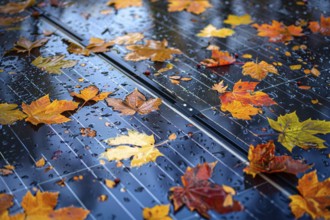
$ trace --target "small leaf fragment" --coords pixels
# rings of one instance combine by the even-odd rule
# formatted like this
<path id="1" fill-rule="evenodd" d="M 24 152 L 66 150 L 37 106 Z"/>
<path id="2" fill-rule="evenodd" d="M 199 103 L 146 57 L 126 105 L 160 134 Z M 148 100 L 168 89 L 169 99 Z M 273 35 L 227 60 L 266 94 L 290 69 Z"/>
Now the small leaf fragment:
<path id="1" fill-rule="evenodd" d="M 201 65 L 202 64 L 208 67 L 213 67 L 224 66 L 233 64 L 236 60 L 234 57 L 229 54 L 230 53 L 226 51 L 212 50 L 212 54 L 211 59 L 206 59 L 202 61 L 201 60 Z"/>
<path id="2" fill-rule="evenodd" d="M 181 11 L 185 10 L 192 13 L 199 14 L 203 13 L 208 8 L 212 7 L 212 6 L 209 2 L 209 0 L 188 1 L 186 0 L 169 0 L 169 4 L 168 11 L 170 12 Z"/>
<path id="3" fill-rule="evenodd" d="M 141 7 L 143 5 L 143 1 L 141 0 L 109 0 L 107 3 L 108 6 L 114 5 L 114 6 L 117 10 L 129 7 Z"/>
<path id="4" fill-rule="evenodd" d="M 220 83 L 215 84 L 212 86 L 212 90 L 214 90 L 221 94 L 226 92 L 226 91 L 228 87 L 229 86 L 224 86 L 224 82 L 223 80 L 219 82 Z"/>
<path id="5" fill-rule="evenodd" d="M 216 29 L 217 28 L 210 24 L 202 30 L 199 34 L 196 35 L 199 37 L 214 37 L 225 38 L 229 36 L 231 36 L 236 32 L 233 30 L 228 28 L 224 28 Z"/>
<path id="6" fill-rule="evenodd" d="M 42 158 L 37 161 L 36 161 L 35 165 L 37 168 L 41 168 L 41 167 L 45 166 L 46 161 L 45 160 L 43 157 Z"/>
<path id="7" fill-rule="evenodd" d="M 233 15 L 229 15 L 227 19 L 225 20 L 224 21 L 225 24 L 230 24 L 232 27 L 233 28 L 240 25 L 247 25 L 253 22 L 253 20 L 252 20 L 250 15 L 248 14 L 246 14 L 241 16 Z"/>
<path id="8" fill-rule="evenodd" d="M 115 39 L 110 41 L 111 43 L 119 45 L 127 45 L 134 44 L 143 39 L 144 37 L 145 36 L 141 33 L 129 33 L 123 36 L 120 36 L 116 38 Z"/>

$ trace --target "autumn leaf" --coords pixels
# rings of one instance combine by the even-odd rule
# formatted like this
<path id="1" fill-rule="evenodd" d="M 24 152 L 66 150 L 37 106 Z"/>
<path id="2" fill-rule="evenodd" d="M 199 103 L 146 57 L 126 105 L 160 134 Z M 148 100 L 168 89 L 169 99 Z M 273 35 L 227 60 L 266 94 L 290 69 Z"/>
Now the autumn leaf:
<path id="1" fill-rule="evenodd" d="M 61 69 L 65 68 L 69 68 L 74 66 L 78 63 L 77 62 L 76 60 L 64 60 L 65 56 L 66 55 L 59 55 L 61 56 L 57 56 L 45 57 L 45 58 L 40 56 L 35 59 L 32 63 L 32 64 L 41 69 L 49 73 L 58 74 L 62 73 L 61 72 Z"/>
<path id="2" fill-rule="evenodd" d="M 243 72 L 242 70 L 243 75 L 249 75 L 253 78 L 259 80 L 263 80 L 268 74 L 269 73 L 278 74 L 278 72 L 276 68 L 272 65 L 264 61 L 259 62 L 261 63 L 250 62 L 246 62 L 243 66 Z"/>
<path id="3" fill-rule="evenodd" d="M 21 205 L 24 211 L 24 212 L 9 216 L 8 210 L 1 215 L 0 211 L 0 219 L 16 220 L 41 219 L 49 220 L 53 219 L 70 220 L 70 219 L 81 220 L 85 219 L 89 213 L 89 211 L 81 208 L 72 207 L 68 207 L 62 208 L 55 210 L 53 209 L 56 207 L 59 193 L 58 192 L 54 193 L 50 192 L 42 192 L 38 191 L 34 197 L 30 191 L 28 191 L 25 195 L 22 200 Z M 6 201 L 5 206 L 9 208 L 12 204 L 12 196 L 11 199 L 7 196 L 8 199 Z"/>
<path id="4" fill-rule="evenodd" d="M 96 102 L 101 101 L 108 97 L 113 92 L 104 92 L 100 93 L 98 87 L 95 86 L 95 85 L 91 85 L 81 90 L 80 91 L 79 93 L 73 92 L 70 93 L 71 96 L 74 97 L 84 100 L 84 103 L 81 105 L 84 106 L 87 102 L 92 101 Z"/>
<path id="5" fill-rule="evenodd" d="M 223 214 L 235 211 L 240 211 L 243 209 L 242 205 L 238 202 L 232 199 L 232 197 L 235 193 L 235 190 L 228 186 L 221 186 L 216 184 L 209 181 L 209 179 L 212 175 L 216 163 L 206 163 L 202 164 L 198 164 L 195 168 L 188 167 L 185 173 L 181 178 L 183 186 L 172 187 L 170 190 L 171 191 L 170 200 L 173 200 L 175 212 L 179 209 L 184 205 L 185 205 L 192 211 L 196 210 L 198 212 L 205 218 L 209 218 L 208 211 L 213 210 L 222 214 Z"/>
<path id="6" fill-rule="evenodd" d="M 17 109 L 18 106 L 15 104 L 11 104 L 4 103 L 0 104 L 0 124 L 3 125 L 8 125 L 13 123 L 19 120 L 26 118 L 26 116 L 24 113 Z"/>
<path id="7" fill-rule="evenodd" d="M 233 15 L 229 15 L 227 19 L 225 20 L 224 21 L 225 24 L 230 24 L 234 29 L 236 26 L 243 25 L 247 25 L 253 22 L 253 20 L 252 20 L 250 15 L 246 14 L 241 16 Z"/>
<path id="8" fill-rule="evenodd" d="M 208 0 L 189 1 L 185 0 L 169 0 L 169 4 L 168 11 L 170 12 L 181 11 L 185 10 L 192 13 L 199 14 L 203 13 L 206 9 L 212 7 Z"/>
<path id="9" fill-rule="evenodd" d="M 127 45 L 134 44 L 143 39 L 144 37 L 145 36 L 141 33 L 129 33 L 123 36 L 120 36 L 116 38 L 115 39 L 110 41 L 112 44 L 123 45 Z"/>
<path id="10" fill-rule="evenodd" d="M 123 100 L 116 98 L 107 98 L 106 101 L 108 105 L 109 106 L 113 107 L 114 110 L 117 111 L 121 112 L 122 115 L 133 115 L 136 113 L 142 114 L 147 114 L 153 111 L 159 110 L 159 105 L 161 105 L 162 101 L 160 98 L 152 98 L 148 100 L 147 100 L 145 96 L 136 89 L 133 92 L 126 96 L 124 100 Z"/>
<path id="11" fill-rule="evenodd" d="M 0 195 L 0 216 L 1 218 L 1 214 L 11 207 L 14 203 L 13 202 L 13 196 L 8 194 L 2 193 Z"/>
<path id="12" fill-rule="evenodd" d="M 226 51 L 216 50 L 212 50 L 212 54 L 211 59 L 206 59 L 202 61 L 201 60 L 201 65 L 202 64 L 208 67 L 213 67 L 224 66 L 233 64 L 236 60 L 234 57 L 229 54 L 230 53 Z"/>
<path id="13" fill-rule="evenodd" d="M 25 53 L 27 52 L 30 57 L 30 52 L 35 48 L 41 47 L 41 46 L 45 45 L 48 41 L 48 39 L 47 38 L 43 38 L 32 42 L 27 39 L 23 37 L 21 37 L 15 44 L 12 50 L 18 53 Z"/>
<path id="14" fill-rule="evenodd" d="M 131 166 L 134 167 L 138 167 L 143 165 L 147 163 L 156 161 L 157 157 L 164 155 L 155 147 L 155 140 L 153 135 L 145 135 L 147 134 L 136 132 L 138 131 L 129 130 L 127 135 L 122 135 L 115 138 L 111 138 L 104 141 L 111 146 L 116 146 L 118 147 L 107 149 L 106 152 L 101 154 L 101 158 L 105 158 L 109 160 L 109 161 L 118 160 L 128 159 L 132 157 Z"/>
<path id="15" fill-rule="evenodd" d="M 271 25 L 267 24 L 260 24 L 262 25 L 254 24 L 251 26 L 255 27 L 258 31 L 258 36 L 265 37 L 269 37 L 269 41 L 272 42 L 285 42 L 293 40 L 293 37 L 296 37 L 303 36 L 302 29 L 301 27 L 292 25 L 286 27 L 283 23 L 273 20 Z"/>
<path id="16" fill-rule="evenodd" d="M 310 30 L 314 33 L 320 33 L 325 36 L 330 36 L 330 17 L 325 17 L 322 15 L 321 14 L 320 22 L 314 21 L 309 22 L 309 26 Z"/>
<path id="17" fill-rule="evenodd" d="M 274 130 L 279 132 L 278 141 L 286 148 L 291 152 L 294 147 L 296 146 L 300 147 L 304 149 L 317 148 L 327 148 L 324 144 L 324 140 L 314 135 L 317 134 L 326 134 L 330 132 L 330 121 L 316 120 L 308 119 L 302 122 L 300 122 L 296 112 L 293 112 L 288 114 L 279 116 L 276 121 L 269 118 L 268 119 L 269 124 Z"/>
<path id="18" fill-rule="evenodd" d="M 9 26 L 16 23 L 20 22 L 26 19 L 28 17 L 21 17 L 23 16 L 17 17 L 4 17 L 0 16 L 0 26 Z"/>
<path id="19" fill-rule="evenodd" d="M 91 51 L 75 43 L 69 41 L 68 44 L 67 50 L 69 53 L 81 55 L 88 56 L 90 55 Z"/>
<path id="20" fill-rule="evenodd" d="M 113 46 L 113 42 L 109 41 L 110 42 L 106 42 L 105 40 L 98 38 L 92 37 L 91 39 L 90 37 L 89 44 L 85 48 L 91 52 L 97 53 L 106 52 L 108 51 L 110 46 Z"/>
<path id="21" fill-rule="evenodd" d="M 5 176 L 7 176 L 13 174 L 13 172 L 15 169 L 16 168 L 12 165 L 9 164 L 5 165 L 4 164 L 3 168 L 0 168 L 0 175 Z"/>
<path id="22" fill-rule="evenodd" d="M 167 40 L 164 39 L 163 41 L 146 40 L 146 44 L 144 45 L 132 45 L 125 47 L 129 50 L 133 51 L 125 56 L 125 60 L 130 61 L 138 61 L 150 59 L 153 61 L 163 62 L 165 61 L 173 58 L 172 54 L 182 54 L 182 52 L 178 49 L 174 48 L 170 48 L 169 49 Z"/>
<path id="23" fill-rule="evenodd" d="M 290 196 L 291 201 L 290 206 L 291 210 L 295 217 L 297 219 L 301 217 L 306 213 L 312 217 L 312 219 L 330 219 L 330 212 L 329 208 L 330 200 L 330 178 L 325 179 L 323 182 L 319 182 L 316 171 L 314 171 L 304 175 L 301 179 L 299 179 L 297 188 L 299 191 L 300 195 L 294 195 Z"/>
<path id="24" fill-rule="evenodd" d="M 32 6 L 37 2 L 34 0 L 28 0 L 24 2 L 15 3 L 17 2 L 10 2 L 5 5 L 1 6 L 0 7 L 0 13 L 13 14 L 19 13 L 23 11 L 27 8 Z"/>
<path id="25" fill-rule="evenodd" d="M 173 219 L 169 216 L 170 206 L 171 205 L 157 205 L 149 209 L 148 207 L 147 207 L 143 209 L 143 219 L 146 220 L 171 220 Z"/>
<path id="26" fill-rule="evenodd" d="M 227 28 L 223 28 L 217 29 L 212 25 L 210 24 L 202 30 L 199 34 L 196 35 L 199 37 L 214 37 L 225 38 L 229 36 L 232 36 L 235 32 L 234 30 Z"/>
<path id="27" fill-rule="evenodd" d="M 35 162 L 35 166 L 38 168 L 40 168 L 44 166 L 45 166 L 46 161 L 45 160 L 43 157 L 42 158 Z"/>
<path id="28" fill-rule="evenodd" d="M 296 175 L 299 173 L 304 172 L 310 168 L 310 166 L 304 163 L 300 160 L 295 160 L 290 156 L 275 156 L 275 146 L 273 141 L 269 141 L 268 143 L 264 144 L 260 144 L 255 147 L 252 145 L 250 145 L 248 156 L 249 161 L 249 165 L 244 169 L 244 172 L 251 175 L 255 177 L 256 174 L 261 173 L 270 173 L 281 172 L 290 173 Z"/>
<path id="29" fill-rule="evenodd" d="M 83 137 L 95 137 L 97 133 L 96 131 L 90 128 L 80 128 L 80 132 Z"/>
<path id="30" fill-rule="evenodd" d="M 64 100 L 55 100 L 51 103 L 48 94 L 44 96 L 35 101 L 34 101 L 29 105 L 22 103 L 22 107 L 23 111 L 29 116 L 24 120 L 30 122 L 34 125 L 37 125 L 41 123 L 50 124 L 54 124 L 63 123 L 69 121 L 70 121 L 70 119 L 62 115 L 61 114 L 61 113 L 74 110 L 78 107 L 78 103 L 76 102 Z"/>
<path id="31" fill-rule="evenodd" d="M 258 84 L 258 82 L 242 82 L 241 80 L 235 84 L 232 92 L 228 91 L 220 95 L 221 105 L 221 111 L 228 111 L 232 113 L 233 117 L 240 119 L 246 120 L 250 120 L 252 116 L 261 113 L 261 109 L 256 107 L 268 106 L 276 104 L 266 93 L 259 91 L 255 91 L 255 88 Z"/>
<path id="32" fill-rule="evenodd" d="M 224 83 L 224 81 L 223 80 L 219 82 L 220 83 L 215 84 L 212 86 L 212 90 L 214 90 L 221 94 L 226 92 L 226 91 L 228 87 L 229 86 L 225 86 Z"/>
<path id="33" fill-rule="evenodd" d="M 105 185 L 109 188 L 113 188 L 118 184 L 116 182 L 108 179 L 105 179 Z"/>
<path id="34" fill-rule="evenodd" d="M 143 1 L 141 0 L 111 0 L 107 2 L 108 7 L 109 6 L 114 5 L 117 10 L 120 9 L 130 7 L 141 7 L 143 5 Z"/>

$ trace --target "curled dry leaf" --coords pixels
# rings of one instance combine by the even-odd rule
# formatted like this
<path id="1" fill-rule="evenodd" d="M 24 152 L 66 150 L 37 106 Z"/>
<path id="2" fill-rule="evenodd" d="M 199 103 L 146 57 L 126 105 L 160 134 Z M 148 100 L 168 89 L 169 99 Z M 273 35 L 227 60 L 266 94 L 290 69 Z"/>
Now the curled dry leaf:
<path id="1" fill-rule="evenodd" d="M 60 114 L 64 113 L 63 112 L 75 110 L 78 106 L 78 103 L 76 102 L 64 100 L 55 100 L 51 103 L 48 94 L 44 96 L 35 101 L 33 101 L 30 105 L 23 103 L 22 104 L 22 108 L 24 113 L 26 113 L 28 117 L 24 120 L 30 122 L 34 125 L 37 125 L 41 123 L 50 124 L 54 124 L 63 123 L 69 121 L 70 121 L 70 119 Z"/>
<path id="2" fill-rule="evenodd" d="M 143 209 L 143 219 L 146 220 L 172 220 L 172 219 L 169 215 L 170 209 L 170 205 L 157 205 L 149 209 L 148 207 L 147 207 Z"/>
<path id="3" fill-rule="evenodd" d="M 109 6 L 114 5 L 114 6 L 117 10 L 120 9 L 130 7 L 141 7 L 143 5 L 143 1 L 141 0 L 111 0 L 107 2 L 108 7 Z"/>
<path id="4" fill-rule="evenodd" d="M 212 90 L 214 90 L 221 94 L 226 92 L 226 91 L 228 87 L 229 86 L 225 86 L 224 83 L 224 81 L 223 80 L 219 82 L 220 83 L 215 84 L 212 86 Z"/>
<path id="5" fill-rule="evenodd" d="M 269 118 L 268 119 L 269 124 L 274 130 L 279 132 L 278 141 L 286 148 L 291 152 L 294 147 L 296 146 L 300 147 L 304 149 L 317 148 L 327 148 L 324 144 L 324 140 L 314 135 L 317 134 L 325 134 L 330 133 L 330 122 L 328 121 L 307 119 L 306 121 L 300 122 L 296 112 L 293 112 L 288 114 L 279 116 L 276 121 Z"/>
<path id="6" fill-rule="evenodd" d="M 29 190 L 25 195 L 22 200 L 21 205 L 24 211 L 15 215 L 9 215 L 8 210 L 2 213 L 2 215 L 0 211 L 0 219 L 14 219 L 18 220 L 31 219 L 63 219 L 68 220 L 66 219 L 84 220 L 89 213 L 89 211 L 81 208 L 73 207 L 66 207 L 54 210 L 57 204 L 58 197 L 59 193 L 47 192 L 42 192 L 38 191 L 34 197 Z M 12 204 L 13 197 L 9 197 L 6 201 L 5 205 Z"/>
<path id="7" fill-rule="evenodd" d="M 41 69 L 49 73 L 58 74 L 62 73 L 61 72 L 61 69 L 65 68 L 69 68 L 74 66 L 78 63 L 77 62 L 76 60 L 64 60 L 65 56 L 66 55 L 59 55 L 61 56 L 57 56 L 45 57 L 45 58 L 40 56 L 35 59 L 32 63 L 32 64 Z"/>
<path id="8" fill-rule="evenodd" d="M 0 16 L 0 26 L 9 26 L 16 23 L 20 22 L 26 19 L 28 17 L 4 17 Z"/>
<path id="9" fill-rule="evenodd" d="M 227 19 L 225 20 L 224 21 L 225 24 L 230 24 L 232 27 L 233 28 L 240 25 L 247 25 L 253 22 L 253 20 L 252 20 L 250 15 L 246 14 L 241 16 L 233 15 L 229 15 Z"/>
<path id="10" fill-rule="evenodd" d="M 108 97 L 113 92 L 104 92 L 100 93 L 98 87 L 94 85 L 91 85 L 79 91 L 79 93 L 73 92 L 69 93 L 72 97 L 76 97 L 85 101 L 85 103 L 92 101 L 96 102 L 101 101 Z"/>
<path id="11" fill-rule="evenodd" d="M 291 201 L 290 206 L 291 210 L 295 217 L 297 219 L 301 217 L 306 213 L 312 217 L 312 219 L 330 219 L 330 212 L 329 208 L 330 200 L 330 178 L 325 179 L 323 182 L 319 182 L 316 171 L 314 171 L 304 175 L 301 179 L 299 179 L 297 188 L 299 191 L 300 195 L 294 195 L 290 196 Z"/>
<path id="12" fill-rule="evenodd" d="M 91 39 L 90 37 L 89 44 L 85 48 L 91 52 L 97 53 L 106 52 L 110 49 L 108 48 L 113 45 L 113 42 L 109 41 L 110 42 L 106 42 L 105 40 L 98 38 L 92 37 Z"/>
<path id="13" fill-rule="evenodd" d="M 290 156 L 275 156 L 275 146 L 273 141 L 269 141 L 268 143 L 264 144 L 260 144 L 255 147 L 252 145 L 250 145 L 248 156 L 249 161 L 249 165 L 244 169 L 244 172 L 251 175 L 255 177 L 256 174 L 261 173 L 270 173 L 281 172 L 290 173 L 296 175 L 300 173 L 304 172 L 310 168 L 310 166 L 304 163 L 300 160 L 295 160 Z"/>
<path id="14" fill-rule="evenodd" d="M 325 17 L 322 15 L 321 14 L 320 22 L 315 21 L 309 22 L 309 26 L 310 30 L 314 33 L 320 33 L 325 36 L 330 36 L 330 17 Z"/>
<path id="15" fill-rule="evenodd" d="M 7 125 L 12 124 L 17 121 L 26 118 L 26 116 L 24 113 L 17 109 L 18 106 L 15 104 L 11 104 L 4 103 L 0 104 L 0 124 L 3 125 Z"/>
<path id="16" fill-rule="evenodd" d="M 146 98 L 143 94 L 136 89 L 134 91 L 125 97 L 125 101 L 117 98 L 107 98 L 106 101 L 108 105 L 109 106 L 113 107 L 114 110 L 117 111 L 121 112 L 121 114 L 126 115 L 134 115 L 135 113 L 144 114 L 148 114 L 153 111 L 159 110 L 159 105 L 161 105 L 162 101 L 160 98 L 152 98 L 148 100 Z"/>
<path id="17" fill-rule="evenodd" d="M 167 62 L 166 67 L 162 68 L 157 71 L 157 73 L 163 73 L 172 69 L 173 69 L 174 66 L 172 65 L 174 64 L 168 63 Z"/>
<path id="18" fill-rule="evenodd" d="M 113 43 L 114 44 L 123 45 L 127 45 L 134 44 L 143 39 L 144 37 L 145 36 L 141 33 L 129 33 L 123 36 L 120 36 L 111 41 L 109 41 Z"/>
<path id="19" fill-rule="evenodd" d="M 165 61 L 173 58 L 172 54 L 182 54 L 182 52 L 178 49 L 174 48 L 170 48 L 169 49 L 167 40 L 164 39 L 163 41 L 146 40 L 146 44 L 144 45 L 131 45 L 126 47 L 127 49 L 133 51 L 125 56 L 125 60 L 132 61 L 138 61 L 150 59 L 153 61 L 163 62 Z"/>
<path id="20" fill-rule="evenodd" d="M 209 8 L 213 6 L 209 3 L 209 0 L 188 1 L 186 0 L 169 0 L 169 4 L 168 9 L 169 12 L 181 11 L 185 10 L 192 13 L 199 14 L 203 13 L 203 12 Z"/>
<path id="21" fill-rule="evenodd" d="M 13 172 L 15 168 L 13 165 L 8 165 L 10 164 L 3 166 L 3 168 L 0 168 L 0 175 L 5 176 L 13 174 Z"/>
<path id="22" fill-rule="evenodd" d="M 45 160 L 43 157 L 42 158 L 37 161 L 36 161 L 35 165 L 37 168 L 41 168 L 41 167 L 45 166 L 46 161 Z"/>
<path id="23" fill-rule="evenodd" d="M 169 190 L 171 191 L 170 199 L 173 200 L 175 212 L 179 209 L 185 204 L 191 211 L 195 210 L 201 214 L 204 218 L 209 218 L 208 211 L 213 210 L 219 213 L 223 214 L 236 211 L 240 211 L 243 209 L 242 205 L 238 202 L 232 199 L 232 197 L 235 193 L 235 190 L 228 186 L 221 186 L 216 184 L 209 181 L 209 178 L 211 178 L 216 163 L 206 163 L 202 164 L 198 164 L 195 168 L 188 167 L 185 173 L 181 178 L 182 183 L 184 187 L 173 187 Z"/>
<path id="24" fill-rule="evenodd" d="M 32 49 L 40 47 L 44 45 L 48 42 L 48 40 L 47 38 L 43 38 L 32 42 L 27 39 L 23 37 L 19 37 L 21 38 L 15 43 L 13 48 L 11 49 L 14 51 L 18 53 L 25 53 L 27 52 L 29 56 Z"/>
<path id="25" fill-rule="evenodd" d="M 14 14 L 19 13 L 25 10 L 25 9 L 34 5 L 36 1 L 34 0 L 26 0 L 28 1 L 18 3 L 14 2 L 10 2 L 5 5 L 1 6 L 0 7 L 0 13 L 10 14 Z"/>
<path id="26" fill-rule="evenodd" d="M 241 80 L 235 84 L 232 92 L 228 91 L 220 95 L 221 105 L 221 111 L 230 111 L 235 118 L 246 120 L 250 120 L 252 116 L 257 114 L 261 112 L 261 109 L 257 107 L 265 106 L 269 106 L 277 103 L 271 99 L 266 93 L 259 91 L 255 91 L 255 88 L 258 84 L 258 82 L 242 82 Z"/>
<path id="27" fill-rule="evenodd" d="M 147 163 L 156 161 L 157 157 L 164 155 L 155 147 L 155 140 L 153 135 L 145 135 L 147 134 L 136 132 L 138 131 L 129 130 L 127 135 L 122 135 L 115 138 L 112 138 L 105 140 L 106 143 L 113 146 L 117 146 L 118 147 L 107 149 L 106 152 L 101 154 L 101 158 L 105 158 L 110 161 L 127 159 L 133 157 L 131 163 L 131 167 L 138 167 L 143 165 Z"/>
<path id="28" fill-rule="evenodd" d="M 242 70 L 243 75 L 249 75 L 253 78 L 259 80 L 263 80 L 268 74 L 269 73 L 278 74 L 278 72 L 276 68 L 272 65 L 264 61 L 259 62 L 261 63 L 250 62 L 246 62 L 243 66 L 243 72 Z"/>
<path id="29" fill-rule="evenodd" d="M 213 67 L 224 66 L 233 64 L 236 60 L 234 57 L 229 54 L 230 53 L 226 51 L 212 50 L 212 54 L 211 59 L 206 59 L 202 61 L 201 60 L 201 65 L 202 64 L 208 67 Z"/>
<path id="30" fill-rule="evenodd" d="M 273 20 L 271 25 L 267 24 L 260 24 L 262 25 L 254 24 L 251 26 L 255 27 L 258 31 L 258 36 L 265 37 L 269 37 L 269 41 L 272 42 L 285 42 L 293 40 L 293 37 L 296 37 L 303 36 L 302 29 L 301 27 L 292 25 L 286 27 L 283 23 Z"/>
<path id="31" fill-rule="evenodd" d="M 225 38 L 229 36 L 232 36 L 235 32 L 234 30 L 227 28 L 223 28 L 217 29 L 212 25 L 210 24 L 202 30 L 199 34 L 196 35 L 199 37 L 214 37 Z"/>

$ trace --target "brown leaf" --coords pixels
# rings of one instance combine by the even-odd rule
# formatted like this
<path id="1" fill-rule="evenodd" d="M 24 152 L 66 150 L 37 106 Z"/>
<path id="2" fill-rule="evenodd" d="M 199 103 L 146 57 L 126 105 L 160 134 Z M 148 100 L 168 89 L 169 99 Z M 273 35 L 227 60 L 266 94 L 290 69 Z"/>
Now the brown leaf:
<path id="1" fill-rule="evenodd" d="M 69 42 L 69 44 L 67 48 L 67 51 L 70 53 L 81 55 L 88 56 L 90 55 L 91 51 L 79 45 L 72 42 Z"/>
<path id="2" fill-rule="evenodd" d="M 295 217 L 297 219 L 301 217 L 306 213 L 311 216 L 312 219 L 330 219 L 330 212 L 329 208 L 330 200 L 330 178 L 325 179 L 323 182 L 319 182 L 316 171 L 314 171 L 304 175 L 301 179 L 299 179 L 297 188 L 301 195 L 294 195 L 290 196 L 291 201 L 290 206 L 291 210 Z"/>
<path id="3" fill-rule="evenodd" d="M 249 75 L 253 78 L 259 80 L 263 80 L 268 74 L 269 73 L 278 74 L 278 72 L 276 68 L 272 65 L 264 61 L 259 62 L 261 63 L 247 62 L 245 63 L 242 68 L 243 68 L 243 72 L 242 70 L 243 75 Z"/>
<path id="4" fill-rule="evenodd" d="M 80 128 L 80 132 L 83 137 L 95 137 L 97 133 L 96 131 L 91 129 L 92 128 Z"/>
<path id="5" fill-rule="evenodd" d="M 0 7 L 0 13 L 13 14 L 19 13 L 23 11 L 27 8 L 33 6 L 35 4 L 35 0 L 26 0 L 28 1 L 18 3 L 14 2 L 10 2 L 5 5 L 1 6 Z"/>
<path id="6" fill-rule="evenodd" d="M 28 17 L 4 17 L 0 16 L 0 26 L 9 26 L 16 23 L 20 22 L 26 19 Z"/>
<path id="7" fill-rule="evenodd" d="M 255 147 L 251 144 L 248 155 L 248 158 L 250 162 L 248 166 L 244 169 L 244 173 L 251 174 L 254 178 L 257 173 L 267 173 L 284 172 L 293 174 L 297 175 L 299 173 L 304 172 L 310 168 L 310 166 L 304 163 L 300 160 L 295 160 L 290 156 L 275 156 L 275 146 L 273 141 L 269 141 L 268 143 L 264 144 L 260 144 Z"/>
<path id="8" fill-rule="evenodd" d="M 211 59 L 205 59 L 200 63 L 208 67 L 215 67 L 228 65 L 232 64 L 237 60 L 229 54 L 230 53 L 226 51 L 212 50 L 212 54 Z"/>
<path id="9" fill-rule="evenodd" d="M 35 48 L 41 47 L 41 46 L 45 45 L 48 41 L 48 39 L 47 38 L 43 38 L 32 42 L 27 39 L 23 37 L 19 37 L 21 38 L 17 41 L 12 49 L 14 51 L 18 53 L 25 53 L 27 52 L 30 57 L 30 52 Z"/>
<path id="10" fill-rule="evenodd" d="M 103 39 L 93 37 L 91 38 L 90 39 L 89 44 L 85 48 L 91 52 L 97 53 L 106 52 L 108 51 L 110 46 L 113 46 L 113 42 L 109 41 L 109 42 L 104 41 Z"/>
<path id="11" fill-rule="evenodd" d="M 212 7 L 208 0 L 189 1 L 185 0 L 169 0 L 169 4 L 168 11 L 170 12 L 181 11 L 185 10 L 192 13 L 199 14 L 203 13 L 206 9 Z"/>
<path id="12" fill-rule="evenodd" d="M 129 50 L 133 51 L 125 56 L 125 60 L 130 61 L 138 61 L 150 59 L 153 61 L 163 62 L 165 61 L 173 58 L 172 54 L 182 54 L 182 53 L 179 49 L 173 48 L 167 48 L 168 44 L 167 40 L 164 39 L 163 41 L 159 41 L 147 40 L 145 45 L 132 45 L 125 47 Z"/>
<path id="13" fill-rule="evenodd" d="M 223 214 L 235 211 L 241 211 L 243 208 L 239 202 L 232 200 L 232 195 L 236 193 L 231 187 L 218 185 L 209 181 L 209 179 L 212 175 L 216 163 L 206 163 L 202 164 L 198 164 L 195 168 L 188 167 L 185 174 L 181 178 L 182 183 L 184 187 L 173 187 L 169 190 L 171 191 L 170 199 L 173 200 L 175 212 L 179 209 L 185 204 L 191 211 L 195 210 L 201 214 L 204 218 L 209 218 L 208 211 L 213 210 L 222 214 Z"/>
<path id="14" fill-rule="evenodd" d="M 0 216 L 1 218 L 1 214 L 11 207 L 14 203 L 13 202 L 13 196 L 8 194 L 2 193 L 0 195 Z"/>
<path id="15" fill-rule="evenodd" d="M 145 96 L 136 89 L 133 92 L 126 96 L 125 100 L 117 99 L 119 98 L 107 98 L 106 101 L 108 105 L 109 106 L 113 107 L 114 110 L 117 111 L 121 112 L 121 114 L 126 115 L 133 115 L 136 113 L 143 114 L 147 114 L 153 111 L 159 110 L 159 105 L 161 105 L 162 101 L 160 98 L 152 98 L 148 100 L 147 100 Z"/>
<path id="16" fill-rule="evenodd" d="M 74 110 L 78 107 L 78 103 L 77 102 L 62 100 L 55 100 L 52 102 L 50 102 L 49 95 L 46 95 L 33 102 L 29 105 L 22 103 L 22 107 L 23 111 L 29 116 L 24 120 L 30 122 L 35 125 L 37 125 L 41 123 L 50 124 L 54 124 L 63 123 L 69 121 L 70 121 L 70 119 L 62 115 L 61 114 L 61 113 Z"/>

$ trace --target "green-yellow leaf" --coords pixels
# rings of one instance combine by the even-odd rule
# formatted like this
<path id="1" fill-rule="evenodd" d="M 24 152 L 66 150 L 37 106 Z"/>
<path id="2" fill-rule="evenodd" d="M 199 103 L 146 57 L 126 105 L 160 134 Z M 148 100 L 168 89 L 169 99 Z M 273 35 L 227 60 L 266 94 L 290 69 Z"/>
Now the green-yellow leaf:
<path id="1" fill-rule="evenodd" d="M 46 57 L 45 58 L 40 56 L 35 59 L 32 63 L 32 64 L 41 69 L 48 72 L 49 73 L 60 74 L 62 68 L 69 68 L 74 66 L 78 63 L 77 62 L 76 60 L 64 60 L 65 56 L 66 55 L 62 55 L 58 56 Z"/>
<path id="2" fill-rule="evenodd" d="M 229 36 L 232 36 L 235 32 L 234 30 L 227 28 L 223 28 L 217 29 L 212 25 L 211 24 L 206 27 L 198 34 L 196 35 L 199 37 L 214 37 L 225 38 Z"/>
<path id="3" fill-rule="evenodd" d="M 110 161 L 127 159 L 133 156 L 131 163 L 131 167 L 137 167 L 141 166 L 145 164 L 156 160 L 158 156 L 164 155 L 155 147 L 155 140 L 153 135 L 147 135 L 143 133 L 140 133 L 136 131 L 130 130 L 127 135 L 122 135 L 115 138 L 111 138 L 104 141 L 113 146 L 118 146 L 114 148 L 107 149 L 107 151 L 101 155 L 102 158 L 106 158 Z"/>
<path id="4" fill-rule="evenodd" d="M 0 124 L 2 125 L 6 125 L 11 124 L 19 120 L 26 118 L 26 116 L 24 113 L 17 109 L 17 105 L 15 104 L 11 104 L 4 103 L 0 104 Z"/>
<path id="5" fill-rule="evenodd" d="M 296 112 L 293 112 L 288 114 L 282 116 L 282 115 L 278 117 L 277 121 L 268 118 L 268 122 L 272 128 L 280 133 L 278 139 L 279 142 L 290 151 L 296 146 L 300 147 L 304 149 L 315 148 L 327 148 L 324 144 L 324 140 L 320 138 L 315 136 L 315 134 L 325 134 L 330 133 L 330 122 L 328 121 L 317 120 L 307 119 L 306 121 L 300 122 Z"/>
<path id="6" fill-rule="evenodd" d="M 241 16 L 233 15 L 229 15 L 227 19 L 225 20 L 224 21 L 225 24 L 230 24 L 232 27 L 233 28 L 240 25 L 247 25 L 253 22 L 253 20 L 252 20 L 250 15 L 246 14 Z"/>

